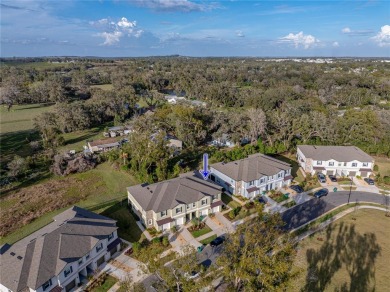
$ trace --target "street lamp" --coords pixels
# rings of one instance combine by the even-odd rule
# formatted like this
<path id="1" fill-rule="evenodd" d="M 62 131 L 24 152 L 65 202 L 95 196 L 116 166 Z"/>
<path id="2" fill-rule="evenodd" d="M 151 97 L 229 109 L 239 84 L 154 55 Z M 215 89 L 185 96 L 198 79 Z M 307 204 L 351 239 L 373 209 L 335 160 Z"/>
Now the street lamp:
<path id="1" fill-rule="evenodd" d="M 350 187 L 348 198 L 348 205 L 350 201 L 350 199 L 352 188 L 353 178 L 351 175 L 350 180 L 351 178 Z"/>

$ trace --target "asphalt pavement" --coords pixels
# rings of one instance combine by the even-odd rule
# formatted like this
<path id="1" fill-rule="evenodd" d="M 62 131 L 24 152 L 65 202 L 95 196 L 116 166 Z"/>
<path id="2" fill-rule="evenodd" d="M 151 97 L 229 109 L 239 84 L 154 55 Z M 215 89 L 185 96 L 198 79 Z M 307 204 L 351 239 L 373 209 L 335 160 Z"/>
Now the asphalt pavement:
<path id="1" fill-rule="evenodd" d="M 285 229 L 290 230 L 297 228 L 312 220 L 313 220 L 327 212 L 330 211 L 338 206 L 348 203 L 348 198 L 350 203 L 362 202 L 366 202 L 382 204 L 384 203 L 384 195 L 373 193 L 352 191 L 349 198 L 349 191 L 341 191 L 339 192 L 331 192 L 326 196 L 319 199 L 315 198 L 287 210 L 281 214 L 282 218 L 286 223 L 284 227 Z"/>

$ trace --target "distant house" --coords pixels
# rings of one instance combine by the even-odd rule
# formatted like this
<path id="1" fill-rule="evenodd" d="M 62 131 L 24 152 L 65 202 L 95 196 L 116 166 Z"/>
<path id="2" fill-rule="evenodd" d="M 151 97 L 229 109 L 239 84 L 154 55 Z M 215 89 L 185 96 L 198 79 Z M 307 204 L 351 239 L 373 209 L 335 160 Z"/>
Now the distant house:
<path id="1" fill-rule="evenodd" d="M 118 142 L 116 138 L 106 138 L 108 139 L 103 139 L 99 140 L 91 141 L 87 143 L 88 149 L 92 152 L 104 152 L 112 150 L 120 147 L 120 143 Z"/>
<path id="2" fill-rule="evenodd" d="M 231 140 L 229 135 L 227 134 L 222 134 L 221 137 L 218 138 L 211 141 L 211 145 L 219 147 L 234 147 L 235 145 L 235 143 Z"/>
<path id="3" fill-rule="evenodd" d="M 182 151 L 183 147 L 183 142 L 174 136 L 170 135 L 168 135 L 164 138 L 169 141 L 168 142 L 167 146 L 173 150 L 175 156 L 176 155 L 177 155 Z"/>
<path id="4" fill-rule="evenodd" d="M 106 137 L 115 137 L 119 136 L 128 135 L 133 132 L 134 132 L 134 130 L 132 126 L 114 126 L 116 127 L 112 127 L 108 128 L 108 132 L 105 132 L 102 134 Z"/>
<path id="5" fill-rule="evenodd" d="M 116 221 L 75 206 L 52 218 L 55 220 L 51 223 L 12 245 L 4 244 L 0 250 L 0 292 L 18 292 L 27 291 L 36 292 L 51 291 L 55 292 L 74 291 L 80 282 L 93 275 L 95 271 L 110 259 L 120 248 L 120 240 L 117 233 Z"/>
<path id="6" fill-rule="evenodd" d="M 153 227 L 158 230 L 164 231 L 169 229 L 174 226 L 180 226 L 194 218 L 221 211 L 222 202 L 221 199 L 222 188 L 215 184 L 204 180 L 193 173 L 188 173 L 177 178 L 152 184 L 143 184 L 132 186 L 127 188 L 129 204 L 133 210 L 147 228 Z"/>
<path id="7" fill-rule="evenodd" d="M 318 173 L 322 173 L 328 175 L 351 176 L 356 176 L 367 177 L 371 175 L 374 164 L 374 159 L 356 146 L 326 146 L 304 145 L 297 145 L 297 158 L 300 165 L 305 172 L 313 174 Z"/>
<path id="8" fill-rule="evenodd" d="M 181 100 L 185 100 L 185 97 L 181 96 L 173 95 L 166 95 L 164 98 L 166 99 L 168 103 L 173 104 L 177 104 L 177 102 Z"/>
<path id="9" fill-rule="evenodd" d="M 255 154 L 253 155 L 249 155 L 247 158 L 226 163 L 223 162 L 210 165 L 211 174 L 210 179 L 224 187 L 229 193 L 243 196 L 247 198 L 251 198 L 262 193 L 270 190 L 277 189 L 290 185 L 292 178 L 291 173 L 292 165 L 262 154 Z"/>

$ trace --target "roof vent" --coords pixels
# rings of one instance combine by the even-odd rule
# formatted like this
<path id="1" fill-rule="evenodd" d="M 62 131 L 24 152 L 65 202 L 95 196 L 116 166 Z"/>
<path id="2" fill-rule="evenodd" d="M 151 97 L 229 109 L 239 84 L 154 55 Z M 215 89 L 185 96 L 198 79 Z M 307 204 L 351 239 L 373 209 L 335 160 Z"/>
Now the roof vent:
<path id="1" fill-rule="evenodd" d="M 15 256 L 16 254 L 13 252 L 10 253 L 11 256 Z"/>
<path id="2" fill-rule="evenodd" d="M 24 258 L 21 256 L 17 256 L 17 260 L 18 259 L 20 260 Z"/>
<path id="3" fill-rule="evenodd" d="M 151 191 L 150 189 L 150 193 L 153 193 L 152 189 Z"/>

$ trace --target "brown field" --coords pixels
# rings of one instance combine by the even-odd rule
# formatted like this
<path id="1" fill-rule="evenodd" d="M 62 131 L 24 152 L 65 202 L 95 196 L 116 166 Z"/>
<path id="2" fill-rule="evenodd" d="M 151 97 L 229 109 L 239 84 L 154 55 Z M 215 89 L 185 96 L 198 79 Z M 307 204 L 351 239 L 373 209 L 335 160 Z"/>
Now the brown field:
<path id="1" fill-rule="evenodd" d="M 390 283 L 390 269 L 388 262 L 390 255 L 390 218 L 385 216 L 385 212 L 371 209 L 361 209 L 346 216 L 332 224 L 325 230 L 316 233 L 300 243 L 295 265 L 299 273 L 293 284 L 293 291 L 387 291 Z"/>

